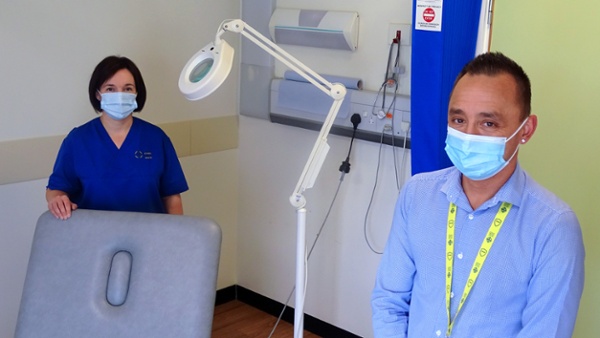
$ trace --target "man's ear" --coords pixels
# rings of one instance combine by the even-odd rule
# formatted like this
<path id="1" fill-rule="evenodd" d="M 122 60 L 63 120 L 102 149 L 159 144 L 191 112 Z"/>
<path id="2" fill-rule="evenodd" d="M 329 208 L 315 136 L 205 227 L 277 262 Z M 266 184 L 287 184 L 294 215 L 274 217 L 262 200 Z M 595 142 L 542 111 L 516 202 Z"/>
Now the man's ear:
<path id="1" fill-rule="evenodd" d="M 532 114 L 533 115 L 530 115 L 527 121 L 523 127 L 523 132 L 521 136 L 521 140 L 520 142 L 524 144 L 525 143 L 532 137 L 534 133 L 537 128 L 538 122 L 537 116 Z"/>

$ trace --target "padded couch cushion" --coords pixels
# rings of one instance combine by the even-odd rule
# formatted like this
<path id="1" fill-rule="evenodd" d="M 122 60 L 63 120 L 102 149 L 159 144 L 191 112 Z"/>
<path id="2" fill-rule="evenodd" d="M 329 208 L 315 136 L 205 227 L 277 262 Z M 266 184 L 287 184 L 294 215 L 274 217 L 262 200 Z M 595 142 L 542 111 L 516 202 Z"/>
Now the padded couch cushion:
<path id="1" fill-rule="evenodd" d="M 65 221 L 56 219 L 48 212 L 41 215 L 37 224 L 19 314 L 16 337 L 178 337 L 210 337 L 213 314 L 221 239 L 221 230 L 217 224 L 205 218 L 159 214 L 84 210 L 78 209 Z"/>

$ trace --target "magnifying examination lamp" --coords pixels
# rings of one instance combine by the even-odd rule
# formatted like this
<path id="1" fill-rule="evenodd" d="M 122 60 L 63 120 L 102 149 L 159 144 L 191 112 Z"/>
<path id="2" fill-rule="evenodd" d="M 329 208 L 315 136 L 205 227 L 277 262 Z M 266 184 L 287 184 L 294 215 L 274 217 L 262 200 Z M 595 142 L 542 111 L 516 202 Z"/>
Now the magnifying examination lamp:
<path id="1" fill-rule="evenodd" d="M 296 275 L 294 333 L 295 338 L 302 337 L 306 275 L 306 202 L 303 192 L 312 187 L 328 152 L 327 135 L 328 135 L 346 94 L 346 89 L 344 85 L 337 83 L 331 83 L 289 54 L 267 38 L 241 20 L 225 20 L 219 27 L 214 43 L 210 43 L 199 51 L 189 60 L 180 74 L 179 83 L 179 89 L 188 100 L 199 100 L 213 93 L 226 79 L 232 67 L 234 50 L 227 42 L 221 39 L 221 35 L 227 31 L 241 34 L 291 69 L 332 98 L 333 102 L 316 141 L 294 190 L 289 199 L 290 203 L 297 211 Z"/>

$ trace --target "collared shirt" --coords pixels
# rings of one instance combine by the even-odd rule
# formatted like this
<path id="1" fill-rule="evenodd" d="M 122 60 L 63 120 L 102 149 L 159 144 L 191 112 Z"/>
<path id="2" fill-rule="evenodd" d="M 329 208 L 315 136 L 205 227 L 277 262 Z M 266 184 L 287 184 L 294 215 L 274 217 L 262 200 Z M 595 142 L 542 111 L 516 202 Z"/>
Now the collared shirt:
<path id="1" fill-rule="evenodd" d="M 571 337 L 583 288 L 585 255 L 579 222 L 570 207 L 536 182 L 518 164 L 515 172 L 494 197 L 473 211 L 462 188 L 460 171 L 453 167 L 434 172 L 415 175 L 403 188 L 397 201 L 393 223 L 379 268 L 372 296 L 373 326 L 376 338 L 390 337 L 429 338 L 445 337 L 448 323 L 445 299 L 445 246 L 448 209 L 450 201 L 457 205 L 454 269 L 451 294 L 451 316 L 455 314 L 471 268 L 477 253 L 501 202 L 509 202 L 513 205 L 474 286 L 455 323 L 452 333 L 452 338 L 534 338 Z"/>

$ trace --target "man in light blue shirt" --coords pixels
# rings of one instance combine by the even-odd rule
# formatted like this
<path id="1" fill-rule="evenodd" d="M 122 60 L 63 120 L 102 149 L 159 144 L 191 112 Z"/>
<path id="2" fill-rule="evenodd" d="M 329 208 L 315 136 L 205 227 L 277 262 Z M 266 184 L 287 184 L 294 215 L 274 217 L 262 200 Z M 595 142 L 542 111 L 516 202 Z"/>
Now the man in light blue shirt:
<path id="1" fill-rule="evenodd" d="M 403 188 L 397 202 L 392 227 L 380 265 L 372 297 L 374 337 L 398 337 L 421 338 L 433 337 L 474 338 L 534 338 L 571 337 L 583 288 L 584 276 L 584 250 L 579 222 L 569 206 L 533 180 L 519 165 L 517 160 L 519 146 L 529 141 L 537 128 L 537 117 L 530 113 L 531 92 L 529 79 L 520 66 L 500 53 L 488 53 L 479 56 L 465 66 L 457 78 L 449 101 L 446 151 L 455 166 L 434 172 L 415 175 Z"/>

